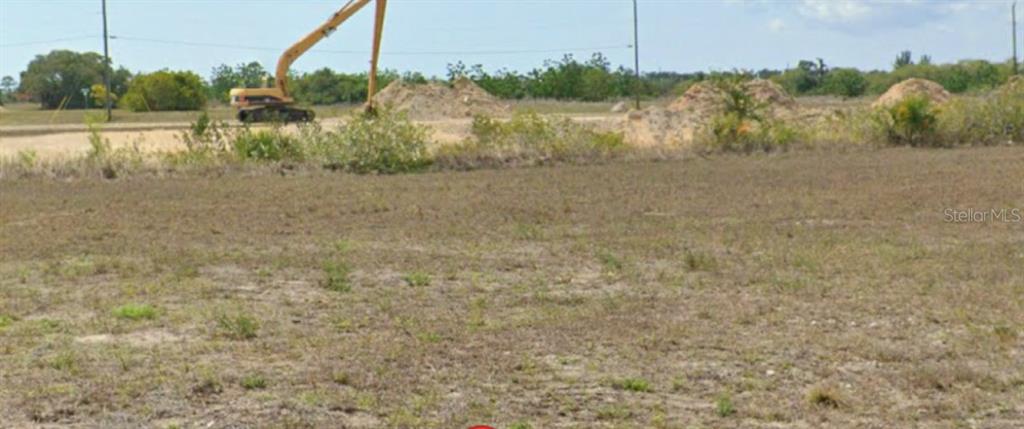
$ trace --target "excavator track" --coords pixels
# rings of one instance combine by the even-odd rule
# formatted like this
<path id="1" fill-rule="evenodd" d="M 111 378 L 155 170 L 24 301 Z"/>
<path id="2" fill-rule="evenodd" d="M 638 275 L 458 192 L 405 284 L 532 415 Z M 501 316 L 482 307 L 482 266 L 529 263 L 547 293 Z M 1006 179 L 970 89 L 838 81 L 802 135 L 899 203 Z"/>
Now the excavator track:
<path id="1" fill-rule="evenodd" d="M 269 122 L 292 123 L 309 122 L 315 119 L 315 113 L 311 110 L 301 109 L 282 106 L 278 107 L 270 106 L 264 106 L 255 108 L 243 109 L 239 111 L 237 117 L 240 122 L 247 123 L 262 123 Z"/>

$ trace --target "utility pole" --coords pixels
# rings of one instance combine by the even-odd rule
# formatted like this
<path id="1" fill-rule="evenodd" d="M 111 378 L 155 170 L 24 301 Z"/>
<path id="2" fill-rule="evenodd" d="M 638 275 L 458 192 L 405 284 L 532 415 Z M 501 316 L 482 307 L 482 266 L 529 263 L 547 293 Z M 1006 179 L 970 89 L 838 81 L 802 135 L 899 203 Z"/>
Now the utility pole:
<path id="1" fill-rule="evenodd" d="M 635 106 L 638 111 L 641 107 L 641 76 L 639 58 L 638 22 L 638 0 L 633 0 L 634 36 L 634 43 L 635 75 L 636 81 L 634 85 L 635 98 Z"/>
<path id="2" fill-rule="evenodd" d="M 1013 60 L 1013 73 L 1014 75 L 1018 74 L 1018 66 L 1017 45 L 1016 8 L 1017 3 L 1018 2 L 1014 1 L 1011 7 L 1012 23 L 1012 38 Z"/>
<path id="3" fill-rule="evenodd" d="M 107 122 L 112 121 L 111 78 L 111 67 L 112 67 L 109 56 L 109 48 L 106 0 L 102 0 L 103 37 L 104 39 L 104 74 L 105 96 L 105 106 L 107 114 Z"/>

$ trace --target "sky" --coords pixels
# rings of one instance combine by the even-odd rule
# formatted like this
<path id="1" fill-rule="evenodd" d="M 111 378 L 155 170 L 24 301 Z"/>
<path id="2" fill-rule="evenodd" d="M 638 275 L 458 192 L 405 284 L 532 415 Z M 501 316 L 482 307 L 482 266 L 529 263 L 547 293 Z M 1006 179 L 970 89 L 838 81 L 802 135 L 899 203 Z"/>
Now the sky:
<path id="1" fill-rule="evenodd" d="M 963 59 L 1007 60 L 1011 55 L 1009 0 L 639 0 L 639 42 L 642 71 L 701 71 L 789 67 L 804 59 L 823 58 L 829 66 L 887 70 L 900 50 L 931 55 L 934 62 L 952 62 Z M 527 71 L 570 52 L 578 58 L 588 58 L 595 52 L 603 52 L 614 65 L 633 66 L 633 9 L 631 0 L 390 0 L 381 57 L 381 67 L 443 76 L 448 63 L 482 64 L 488 70 L 504 69 Z M 283 50 L 321 24 L 344 4 L 343 0 L 108 0 L 112 61 L 133 71 L 192 70 L 207 78 L 216 65 L 258 61 L 271 71 Z M 17 76 L 35 56 L 56 49 L 102 52 L 100 0 L 0 0 L 0 75 Z M 365 71 L 368 65 L 373 13 L 369 6 L 292 66 L 300 73 L 326 67 L 349 72 Z"/>

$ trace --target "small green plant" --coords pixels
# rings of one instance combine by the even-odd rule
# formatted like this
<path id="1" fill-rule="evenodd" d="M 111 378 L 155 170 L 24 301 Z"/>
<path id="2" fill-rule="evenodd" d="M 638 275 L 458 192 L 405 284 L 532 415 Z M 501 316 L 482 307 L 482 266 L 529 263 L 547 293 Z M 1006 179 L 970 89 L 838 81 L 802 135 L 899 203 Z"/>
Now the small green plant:
<path id="1" fill-rule="evenodd" d="M 242 313 L 231 314 L 221 313 L 215 317 L 216 324 L 221 334 L 226 337 L 235 340 L 249 340 L 257 337 L 259 328 L 259 324 L 257 320 L 248 314 Z"/>
<path id="2" fill-rule="evenodd" d="M 348 292 L 352 289 L 349 278 L 351 273 L 351 268 L 347 262 L 340 260 L 329 260 L 323 264 L 324 277 L 322 284 L 324 288 L 336 292 Z"/>
<path id="3" fill-rule="evenodd" d="M 532 427 L 529 423 L 523 422 L 517 422 L 512 424 L 507 428 L 510 429 L 532 429 Z"/>
<path id="4" fill-rule="evenodd" d="M 227 124 L 223 122 L 219 122 L 211 120 L 207 112 L 203 110 L 197 118 L 195 122 L 192 122 L 187 130 L 180 133 L 178 137 L 185 146 L 189 153 L 200 153 L 209 155 L 215 152 L 222 152 L 228 148 L 228 142 L 234 138 Z"/>
<path id="5" fill-rule="evenodd" d="M 640 378 L 626 378 L 624 379 L 618 380 L 612 383 L 612 385 L 615 389 L 636 392 L 651 392 L 652 390 L 650 384 L 647 380 Z"/>
<path id="6" fill-rule="evenodd" d="M 157 315 L 155 308 L 147 304 L 127 304 L 114 309 L 113 314 L 117 317 L 123 319 L 134 321 L 155 319 Z"/>
<path id="7" fill-rule="evenodd" d="M 73 351 L 68 350 L 59 353 L 50 360 L 48 364 L 52 368 L 56 370 L 72 373 L 76 372 L 78 363 L 76 355 Z"/>
<path id="8" fill-rule="evenodd" d="M 608 251 L 602 251 L 597 255 L 599 260 L 606 272 L 613 273 L 621 272 L 625 268 L 625 263 L 616 255 Z"/>
<path id="9" fill-rule="evenodd" d="M 886 135 L 886 141 L 893 145 L 908 145 L 913 147 L 928 146 L 942 146 L 942 141 L 938 138 L 937 129 L 937 114 L 929 98 L 922 96 L 910 96 L 881 111 L 876 118 L 876 122 Z"/>
<path id="10" fill-rule="evenodd" d="M 420 272 L 412 272 L 403 277 L 403 279 L 408 286 L 415 287 L 424 287 L 430 285 L 432 280 L 430 275 L 426 273 Z"/>
<path id="11" fill-rule="evenodd" d="M 243 388 L 247 390 L 258 390 L 263 389 L 267 387 L 267 382 L 265 378 L 259 375 L 249 375 L 244 377 L 243 377 L 240 383 Z"/>
<path id="12" fill-rule="evenodd" d="M 717 399 L 715 405 L 716 414 L 720 417 L 728 417 L 733 415 L 737 412 L 734 404 L 731 398 L 728 394 L 721 394 Z"/>
<path id="13" fill-rule="evenodd" d="M 35 150 L 27 149 L 19 150 L 17 154 L 17 162 L 20 168 L 27 170 L 31 170 L 37 165 L 38 159 L 38 154 Z"/>
<path id="14" fill-rule="evenodd" d="M 14 320 L 12 317 L 5 315 L 0 315 L 0 330 L 2 330 L 8 327 L 13 324 Z"/>

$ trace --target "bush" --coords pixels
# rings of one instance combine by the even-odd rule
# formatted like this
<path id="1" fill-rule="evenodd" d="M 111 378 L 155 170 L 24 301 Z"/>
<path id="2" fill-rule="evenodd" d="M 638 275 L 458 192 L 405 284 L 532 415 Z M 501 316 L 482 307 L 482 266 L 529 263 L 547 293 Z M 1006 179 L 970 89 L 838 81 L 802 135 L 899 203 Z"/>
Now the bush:
<path id="1" fill-rule="evenodd" d="M 475 116 L 472 126 L 472 136 L 462 143 L 442 148 L 434 161 L 443 168 L 470 169 L 488 166 L 544 164 L 554 162 L 575 162 L 612 157 L 622 152 L 626 145 L 620 133 L 599 132 L 568 119 L 555 119 L 545 118 L 531 112 L 515 114 L 510 121 L 495 120 L 485 116 Z"/>
<path id="2" fill-rule="evenodd" d="M 942 142 L 937 135 L 937 117 L 930 100 L 921 96 L 911 96 L 889 107 L 879 111 L 876 117 L 876 122 L 884 134 L 886 143 L 893 145 L 907 145 L 915 147 L 922 146 L 941 146 Z"/>
<path id="3" fill-rule="evenodd" d="M 796 131 L 782 122 L 769 118 L 765 113 L 768 104 L 760 102 L 745 89 L 740 79 L 719 79 L 714 82 L 724 95 L 723 112 L 712 119 L 710 126 L 706 128 L 698 139 L 698 147 L 710 152 L 731 152 L 750 153 L 760 151 L 766 152 L 788 149 L 797 136 Z"/>
<path id="4" fill-rule="evenodd" d="M 396 115 L 389 112 L 382 112 L 374 117 L 359 114 L 355 115 L 335 132 L 322 135 L 315 129 L 310 129 L 304 137 L 310 143 L 315 154 L 322 159 L 329 168 L 351 171 L 357 173 L 375 173 L 392 174 L 419 170 L 431 164 L 427 151 L 429 130 L 425 127 L 412 123 L 403 115 Z"/>
<path id="5" fill-rule="evenodd" d="M 862 95 L 866 92 L 868 85 L 867 79 L 860 72 L 855 69 L 834 69 L 825 77 L 823 85 L 823 91 L 828 94 L 844 97 L 857 97 Z"/>
<path id="6" fill-rule="evenodd" d="M 278 161 L 285 160 L 300 161 L 303 157 L 303 149 L 301 143 L 295 138 L 284 133 L 279 127 L 268 130 L 251 131 L 251 129 L 245 128 L 234 137 L 232 146 L 237 156 L 243 160 L 266 161 Z"/>
<path id="7" fill-rule="evenodd" d="M 938 135 L 950 145 L 980 145 L 1019 144 L 1024 142 L 1024 84 L 1013 87 L 1008 86 L 1003 89 L 985 97 L 954 99 L 938 113 Z"/>
<path id="8" fill-rule="evenodd" d="M 122 104 L 129 109 L 136 112 L 147 111 L 168 111 L 201 110 L 206 104 L 206 96 L 203 83 L 200 77 L 192 72 L 184 71 L 179 72 L 159 71 L 146 75 L 139 75 L 131 83 L 127 92 L 122 99 Z"/>

